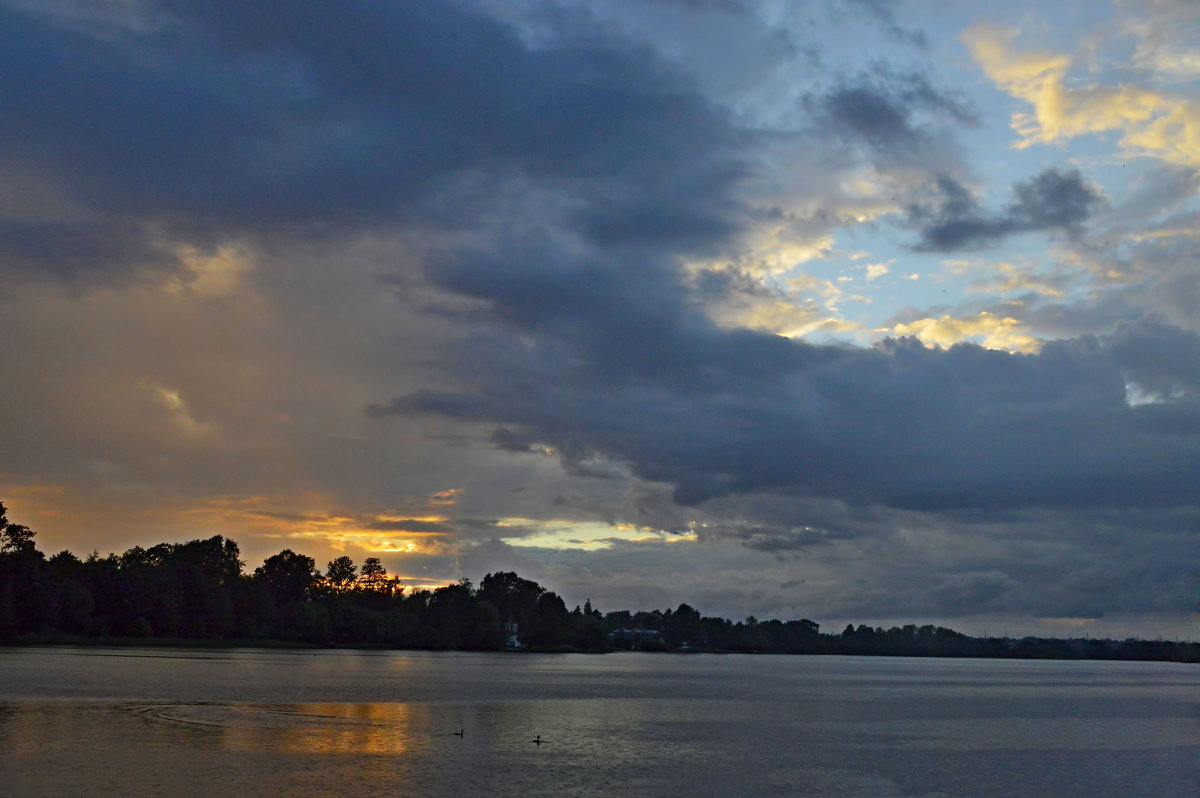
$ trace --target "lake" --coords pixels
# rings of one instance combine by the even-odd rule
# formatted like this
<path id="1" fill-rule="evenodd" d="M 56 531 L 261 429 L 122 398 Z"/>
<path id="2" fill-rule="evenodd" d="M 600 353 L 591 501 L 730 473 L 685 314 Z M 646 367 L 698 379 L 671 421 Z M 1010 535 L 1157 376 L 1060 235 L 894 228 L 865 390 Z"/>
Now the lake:
<path id="1" fill-rule="evenodd" d="M 508 795 L 901 796 L 1200 796 L 1200 667 L 1179 664 L 619 653 L 606 656 L 236 649 L 0 648 L 0 794 L 19 796 L 109 795 L 474 796 Z"/>

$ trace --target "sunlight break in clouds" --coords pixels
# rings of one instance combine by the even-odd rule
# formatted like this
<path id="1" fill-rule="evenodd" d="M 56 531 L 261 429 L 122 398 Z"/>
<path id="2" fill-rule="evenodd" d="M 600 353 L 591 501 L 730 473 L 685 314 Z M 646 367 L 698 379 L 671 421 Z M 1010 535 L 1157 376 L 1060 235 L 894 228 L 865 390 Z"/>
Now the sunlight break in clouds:
<path id="1" fill-rule="evenodd" d="M 253 269 L 253 256 L 246 248 L 233 245 L 223 245 L 216 248 L 215 252 L 208 254 L 193 246 L 184 244 L 177 247 L 177 254 L 187 274 L 168 283 L 167 289 L 174 293 L 190 293 L 202 297 L 216 297 L 233 295 L 243 288 L 243 278 Z"/>
<path id="2" fill-rule="evenodd" d="M 946 315 L 939 318 L 925 318 L 906 323 L 896 324 L 891 330 L 892 334 L 899 336 L 914 336 L 928 346 L 948 347 L 964 341 L 975 341 L 987 348 L 1012 352 L 1031 353 L 1039 350 L 1042 344 L 1037 338 L 1022 331 L 1020 321 L 1009 317 L 1001 317 L 985 311 L 968 317 L 956 318 Z"/>

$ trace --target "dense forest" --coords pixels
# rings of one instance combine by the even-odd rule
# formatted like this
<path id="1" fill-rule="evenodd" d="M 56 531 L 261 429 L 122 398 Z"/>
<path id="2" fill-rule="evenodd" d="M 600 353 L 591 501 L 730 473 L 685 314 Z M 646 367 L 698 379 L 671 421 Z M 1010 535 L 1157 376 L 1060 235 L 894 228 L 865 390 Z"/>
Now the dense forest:
<path id="1" fill-rule="evenodd" d="M 812 620 L 732 620 L 704 616 L 685 603 L 673 610 L 600 612 L 588 602 L 570 611 L 559 595 L 510 571 L 486 575 L 477 587 L 466 579 L 434 590 L 408 589 L 371 556 L 360 567 L 345 555 L 329 562 L 323 572 L 313 558 L 285 549 L 246 575 L 237 542 L 220 536 L 180 543 L 165 543 L 101 557 L 96 552 L 82 560 L 67 550 L 47 558 L 36 546 L 34 530 L 9 521 L 0 502 L 0 643 L 66 642 L 247 642 L 427 649 L 567 651 L 622 650 L 975 657 L 1125 659 L 1200 662 L 1200 643 L 1131 640 L 973 638 L 943 627 L 911 625 L 886 629 L 849 625 L 839 634 L 824 634 Z"/>

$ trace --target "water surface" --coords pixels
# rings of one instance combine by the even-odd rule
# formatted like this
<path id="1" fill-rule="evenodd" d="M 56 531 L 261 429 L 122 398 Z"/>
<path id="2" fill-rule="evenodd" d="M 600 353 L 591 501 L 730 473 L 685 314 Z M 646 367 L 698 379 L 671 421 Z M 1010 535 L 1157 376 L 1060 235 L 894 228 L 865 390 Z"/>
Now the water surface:
<path id="1" fill-rule="evenodd" d="M 605 656 L 331 651 L 0 648 L 0 795 L 547 795 L 1056 796 L 1200 796 L 1200 668 L 1175 664 L 817 657 L 618 654 Z"/>

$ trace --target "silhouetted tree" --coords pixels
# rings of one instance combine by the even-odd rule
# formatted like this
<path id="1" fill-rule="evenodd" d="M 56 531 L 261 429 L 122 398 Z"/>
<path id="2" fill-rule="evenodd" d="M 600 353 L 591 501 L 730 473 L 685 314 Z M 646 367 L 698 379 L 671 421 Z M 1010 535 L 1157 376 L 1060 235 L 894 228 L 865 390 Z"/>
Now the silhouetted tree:
<path id="1" fill-rule="evenodd" d="M 462 581 L 436 589 L 430 598 L 428 606 L 429 632 L 429 642 L 432 647 L 450 649 L 463 648 L 468 639 L 468 632 L 474 622 L 474 594 L 469 581 Z"/>
<path id="2" fill-rule="evenodd" d="M 517 621 L 522 642 L 536 650 L 567 646 L 598 651 L 610 647 L 609 633 L 628 634 L 611 638 L 611 646 L 659 650 L 682 647 L 719 651 L 924 656 L 1130 659 L 1200 662 L 1200 644 L 1166 641 L 973 638 L 943 627 L 907 625 L 888 629 L 848 625 L 840 635 L 824 635 L 812 620 L 747 619 L 736 623 L 724 618 L 704 617 L 687 603 L 672 610 L 597 612 L 588 600 L 572 614 L 559 595 L 510 571 L 485 575 L 477 591 L 468 579 L 434 590 L 398 591 L 378 558 L 367 558 L 356 584 L 354 563 L 344 556 L 330 562 L 325 583 L 360 588 L 319 591 L 322 578 L 312 558 L 287 550 L 266 559 L 250 578 L 243 575 L 237 542 L 221 537 L 132 548 L 119 555 L 92 553 L 83 561 L 66 550 L 48 559 L 36 548 L 34 530 L 9 521 L 5 506 L 0 502 L 0 641 L 12 642 L 49 635 L 235 637 L 257 639 L 268 637 L 319 644 L 369 644 L 411 648 L 494 649 L 503 647 L 503 621 Z"/>
<path id="3" fill-rule="evenodd" d="M 486 575 L 480 583 L 478 594 L 480 599 L 490 601 L 496 608 L 503 622 L 514 621 L 524 632 L 532 627 L 537 617 L 537 602 L 545 589 L 535 582 L 519 577 L 515 572 L 498 572 Z"/>
<path id="4" fill-rule="evenodd" d="M 159 567 L 174 586 L 176 601 L 175 609 L 180 619 L 179 633 L 189 637 L 223 637 L 233 631 L 235 596 L 243 565 L 237 543 L 220 535 L 204 540 L 195 540 L 169 547 L 161 553 L 162 561 Z"/>
<path id="5" fill-rule="evenodd" d="M 663 637 L 670 646 L 679 646 L 685 643 L 691 644 L 698 641 L 701 617 L 699 612 L 685 603 L 680 605 L 676 611 L 663 614 Z"/>
<path id="6" fill-rule="evenodd" d="M 263 565 L 255 570 L 254 577 L 265 585 L 278 606 L 301 601 L 308 597 L 310 591 L 319 577 L 313 558 L 286 549 L 266 559 Z"/>
<path id="7" fill-rule="evenodd" d="M 357 567 L 349 556 L 342 555 L 329 562 L 326 573 L 326 578 L 334 590 L 341 592 L 350 589 L 354 584 L 357 578 Z"/>
<path id="8" fill-rule="evenodd" d="M 387 576 L 387 572 L 379 557 L 367 557 L 364 562 L 362 569 L 362 580 L 367 588 L 373 588 L 377 586 L 385 580 Z"/>
<path id="9" fill-rule="evenodd" d="M 0 519 L 3 523 L 0 533 L 0 640 L 10 641 L 16 637 L 33 632 L 44 626 L 47 607 L 42 595 L 46 586 L 45 557 L 34 545 L 35 532 L 27 526 L 7 521 L 6 507 L 0 504 Z"/>
<path id="10" fill-rule="evenodd" d="M 32 553 L 35 549 L 34 539 L 36 532 L 27 526 L 14 523 L 6 523 L 1 540 L 4 541 L 0 545 L 0 553 L 7 554 L 25 554 Z"/>

